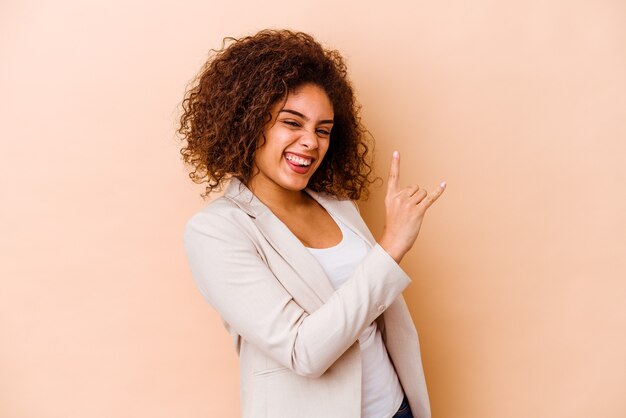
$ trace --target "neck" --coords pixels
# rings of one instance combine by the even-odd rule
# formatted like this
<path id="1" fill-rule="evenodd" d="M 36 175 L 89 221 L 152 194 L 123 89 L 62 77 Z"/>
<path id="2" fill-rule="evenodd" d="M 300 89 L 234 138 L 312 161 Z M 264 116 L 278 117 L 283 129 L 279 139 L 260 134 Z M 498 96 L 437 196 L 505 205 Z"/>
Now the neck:
<path id="1" fill-rule="evenodd" d="M 254 178 L 249 180 L 246 185 L 260 201 L 274 211 L 276 210 L 287 211 L 292 211 L 305 205 L 310 202 L 310 196 L 303 190 L 287 190 L 273 183 L 265 184 L 265 182 L 254 180 L 258 180 Z"/>

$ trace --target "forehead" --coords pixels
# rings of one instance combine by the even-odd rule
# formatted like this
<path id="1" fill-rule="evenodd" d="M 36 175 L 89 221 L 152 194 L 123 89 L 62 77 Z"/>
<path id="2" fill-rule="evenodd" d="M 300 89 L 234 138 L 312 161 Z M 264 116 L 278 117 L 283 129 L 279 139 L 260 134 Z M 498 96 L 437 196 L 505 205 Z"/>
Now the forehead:
<path id="1" fill-rule="evenodd" d="M 305 84 L 292 91 L 289 92 L 283 106 L 278 108 L 282 108 L 296 110 L 308 116 L 322 116 L 332 118 L 334 112 L 332 104 L 325 90 L 314 84 Z"/>

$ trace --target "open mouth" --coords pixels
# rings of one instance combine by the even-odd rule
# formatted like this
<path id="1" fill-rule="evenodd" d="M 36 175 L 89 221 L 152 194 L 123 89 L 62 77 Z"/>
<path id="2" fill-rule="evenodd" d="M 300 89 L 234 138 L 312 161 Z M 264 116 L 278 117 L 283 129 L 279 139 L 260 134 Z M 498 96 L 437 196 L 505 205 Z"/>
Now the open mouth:
<path id="1" fill-rule="evenodd" d="M 315 160 L 312 158 L 288 152 L 284 152 L 284 157 L 288 167 L 292 170 L 291 171 L 299 175 L 308 175 L 313 166 L 312 165 Z"/>
<path id="2" fill-rule="evenodd" d="M 301 167 L 307 167 L 311 165 L 313 161 L 311 158 L 307 158 L 303 157 L 290 153 L 285 153 L 285 159 L 289 161 L 292 164 Z"/>

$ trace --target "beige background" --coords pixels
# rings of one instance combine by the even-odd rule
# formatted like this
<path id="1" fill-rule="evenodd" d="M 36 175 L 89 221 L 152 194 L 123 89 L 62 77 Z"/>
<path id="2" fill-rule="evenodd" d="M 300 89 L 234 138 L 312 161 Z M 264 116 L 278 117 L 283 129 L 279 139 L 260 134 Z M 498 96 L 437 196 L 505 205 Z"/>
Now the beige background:
<path id="1" fill-rule="evenodd" d="M 237 417 L 238 408 L 237 358 L 219 319 L 194 288 L 182 249 L 183 223 L 205 204 L 198 196 L 202 189 L 187 180 L 173 132 L 185 86 L 223 36 L 248 34 L 264 27 L 288 27 L 311 32 L 321 41 L 344 52 L 364 110 L 364 119 L 377 139 L 376 167 L 384 178 L 393 148 L 403 154 L 402 179 L 432 188 L 443 178 L 450 186 L 429 214 L 415 248 L 402 264 L 415 280 L 405 293 L 420 332 L 434 418 L 623 417 L 626 410 L 626 216 L 626 3 L 622 1 L 537 1 L 341 2 L 241 1 L 223 2 L 111 1 L 107 2 L 3 0 L 0 4 L 0 278 L 0 416 L 4 418 Z M 375 235 L 382 228 L 382 191 L 378 188 L 361 208 Z"/>

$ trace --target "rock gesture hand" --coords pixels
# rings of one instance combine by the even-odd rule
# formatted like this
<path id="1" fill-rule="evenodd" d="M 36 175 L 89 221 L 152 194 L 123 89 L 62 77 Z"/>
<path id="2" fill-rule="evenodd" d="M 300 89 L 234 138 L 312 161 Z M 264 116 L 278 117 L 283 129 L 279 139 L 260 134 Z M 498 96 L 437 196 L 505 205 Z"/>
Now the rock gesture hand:
<path id="1" fill-rule="evenodd" d="M 383 234 L 378 244 L 398 263 L 411 248 L 417 238 L 426 210 L 441 196 L 447 184 L 443 180 L 434 192 L 428 192 L 417 185 L 413 185 L 403 188 L 399 187 L 400 156 L 398 152 L 394 150 L 387 186 L 387 191 L 385 199 L 386 216 Z"/>

